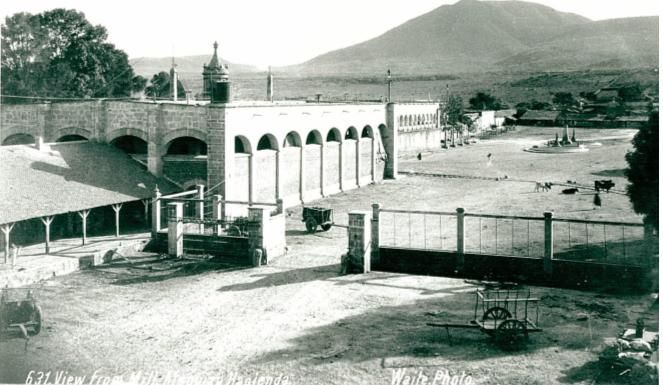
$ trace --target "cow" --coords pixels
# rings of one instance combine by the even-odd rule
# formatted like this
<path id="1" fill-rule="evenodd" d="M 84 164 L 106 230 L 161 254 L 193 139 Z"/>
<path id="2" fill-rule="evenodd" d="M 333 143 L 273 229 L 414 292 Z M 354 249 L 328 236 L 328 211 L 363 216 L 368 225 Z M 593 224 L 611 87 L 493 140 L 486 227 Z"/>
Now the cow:
<path id="1" fill-rule="evenodd" d="M 570 188 L 566 189 L 563 189 L 562 192 L 564 194 L 571 195 L 575 194 L 580 190 L 577 188 Z"/>
<path id="2" fill-rule="evenodd" d="M 605 190 L 608 194 L 610 190 L 610 189 L 614 187 L 615 183 L 611 180 L 598 180 L 594 182 L 594 187 L 596 191 L 596 192 L 600 192 L 600 190 Z"/>
<path id="3" fill-rule="evenodd" d="M 536 192 L 543 191 L 550 191 L 553 184 L 550 182 L 535 182 L 535 187 L 534 191 Z"/>

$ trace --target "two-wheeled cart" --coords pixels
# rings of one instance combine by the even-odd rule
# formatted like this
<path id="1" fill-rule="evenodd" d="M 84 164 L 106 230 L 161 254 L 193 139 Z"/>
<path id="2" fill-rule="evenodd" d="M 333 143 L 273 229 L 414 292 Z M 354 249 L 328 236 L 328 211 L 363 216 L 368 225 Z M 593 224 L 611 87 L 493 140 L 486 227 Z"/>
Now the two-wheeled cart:
<path id="1" fill-rule="evenodd" d="M 426 323 L 430 326 L 445 328 L 449 344 L 451 344 L 450 328 L 477 329 L 493 338 L 498 345 L 506 350 L 513 350 L 522 347 L 528 339 L 529 333 L 543 331 L 538 325 L 539 312 L 538 307 L 539 299 L 532 297 L 529 290 L 485 290 L 477 289 L 474 313 L 474 318 L 465 324 L 451 323 Z"/>
<path id="2" fill-rule="evenodd" d="M 27 339 L 29 335 L 39 334 L 42 326 L 42 312 L 40 307 L 36 301 L 36 288 L 2 288 L 0 291 L 0 334 L 10 333 L 20 331 Z"/>
<path id="3" fill-rule="evenodd" d="M 305 222 L 306 229 L 308 233 L 314 233 L 318 225 L 321 227 L 323 231 L 327 231 L 332 228 L 333 222 L 333 209 L 329 208 L 317 207 L 304 207 L 302 214 L 302 221 Z"/>

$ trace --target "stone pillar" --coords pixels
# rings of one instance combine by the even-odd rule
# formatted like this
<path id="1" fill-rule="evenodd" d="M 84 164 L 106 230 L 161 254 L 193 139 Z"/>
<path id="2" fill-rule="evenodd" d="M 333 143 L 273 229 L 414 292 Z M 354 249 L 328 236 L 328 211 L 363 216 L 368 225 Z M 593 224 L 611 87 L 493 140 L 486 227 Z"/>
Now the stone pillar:
<path id="1" fill-rule="evenodd" d="M 339 187 L 340 191 L 344 191 L 344 164 L 343 160 L 344 156 L 344 140 L 342 137 L 339 143 Z"/>
<path id="2" fill-rule="evenodd" d="M 371 266 L 376 266 L 379 264 L 380 260 L 379 246 L 380 242 L 380 211 L 381 207 L 380 204 L 374 203 L 372 206 L 371 236 Z"/>
<path id="3" fill-rule="evenodd" d="M 204 191 L 205 185 L 199 184 L 195 186 L 197 191 L 196 197 L 199 201 L 196 204 L 196 218 L 202 221 L 205 217 L 204 206 L 204 198 L 205 200 Z M 205 234 L 205 227 L 204 223 L 200 223 L 198 227 L 199 227 L 199 234 Z"/>
<path id="4" fill-rule="evenodd" d="M 299 174 L 300 172 L 299 184 L 300 202 L 303 203 L 305 198 L 305 192 L 306 170 L 305 155 L 306 153 L 304 144 L 302 144 L 300 148 L 300 167 Z"/>
<path id="5" fill-rule="evenodd" d="M 361 168 L 361 137 L 358 137 L 356 141 L 356 160 L 355 164 L 356 176 L 356 185 L 359 186 L 361 185 L 361 172 L 360 174 Z"/>
<path id="6" fill-rule="evenodd" d="M 371 139 L 371 182 L 374 183 L 376 182 L 376 155 L 377 157 L 376 150 L 376 134 L 377 134 L 374 129 L 373 134 L 373 135 Z"/>
<path id="7" fill-rule="evenodd" d="M 465 230 L 464 232 L 465 224 L 465 213 L 464 208 L 456 208 L 457 216 L 457 244 L 456 263 L 456 267 L 457 271 L 462 271 L 464 268 L 465 241 Z"/>
<path id="8" fill-rule="evenodd" d="M 163 163 L 161 147 L 159 144 L 155 143 L 150 140 L 147 146 L 147 165 L 148 171 L 158 177 L 163 177 Z"/>
<path id="9" fill-rule="evenodd" d="M 371 271 L 371 265 L 371 213 L 363 211 L 353 211 L 348 213 L 349 220 L 348 231 L 348 272 L 367 273 Z"/>
<path id="10" fill-rule="evenodd" d="M 255 178 L 256 170 L 256 154 L 252 153 L 249 157 L 249 193 L 248 200 L 250 205 L 256 198 L 256 182 Z M 279 171 L 279 157 L 277 152 L 276 173 L 276 185 L 278 191 L 279 179 L 278 173 Z"/>
<path id="11" fill-rule="evenodd" d="M 382 139 L 387 155 L 387 159 L 384 173 L 386 178 L 396 179 L 398 175 L 398 129 L 395 123 L 395 107 L 394 103 L 387 103 L 386 110 L 386 129 L 384 133 L 382 133 Z"/>
<path id="12" fill-rule="evenodd" d="M 544 254 L 543 258 L 544 266 L 544 273 L 548 276 L 552 275 L 553 269 L 552 263 L 553 257 L 553 238 L 554 234 L 553 225 L 553 212 L 544 212 Z"/>
<path id="13" fill-rule="evenodd" d="M 283 214 L 284 212 L 284 204 L 283 199 L 279 198 L 276 202 L 277 204 L 277 208 L 276 210 L 277 214 Z"/>
<path id="14" fill-rule="evenodd" d="M 223 219 L 223 195 L 213 195 L 213 219 L 217 221 L 214 227 L 214 232 L 217 236 L 221 235 L 222 231 L 222 226 L 217 222 Z"/>
<path id="15" fill-rule="evenodd" d="M 210 189 L 216 187 L 219 194 L 229 199 L 233 196 L 233 189 L 238 187 L 233 186 L 231 176 L 234 163 L 234 137 L 227 132 L 225 125 L 226 114 L 225 104 L 211 104 L 207 106 L 207 141 L 208 145 L 207 168 L 207 185 Z"/>
<path id="16" fill-rule="evenodd" d="M 168 255 L 180 258 L 183 256 L 183 239 L 184 235 L 183 228 L 183 202 L 172 202 L 167 204 L 168 212 Z"/>
<path id="17" fill-rule="evenodd" d="M 249 255 L 253 258 L 252 263 L 254 266 L 258 266 L 262 264 L 266 264 L 267 258 L 267 241 L 270 213 L 267 209 L 259 207 L 249 207 L 248 212 L 249 223 L 248 227 L 249 247 Z"/>
<path id="18" fill-rule="evenodd" d="M 113 204 L 112 207 L 113 211 L 114 209 L 115 217 L 115 238 L 119 237 L 119 230 L 120 226 L 119 221 L 119 214 L 122 207 L 122 206 L 121 202 L 120 204 Z"/>
<path id="19" fill-rule="evenodd" d="M 46 217 L 42 217 L 41 220 L 45 227 L 45 254 L 49 254 L 50 252 L 50 225 L 52 222 L 54 218 L 54 216 L 48 216 Z"/>
<path id="20" fill-rule="evenodd" d="M 282 182 L 283 178 L 282 176 L 283 170 L 282 157 L 281 150 L 276 151 L 276 157 L 275 164 L 276 162 L 275 189 L 275 199 L 283 198 L 282 194 L 283 190 Z"/>
<path id="21" fill-rule="evenodd" d="M 325 173 L 326 175 L 325 168 L 325 154 L 326 148 L 325 144 L 326 142 L 323 137 L 323 139 L 320 148 L 321 153 L 320 154 L 320 192 L 322 197 L 325 197 L 325 188 L 326 178 Z"/>
<path id="22" fill-rule="evenodd" d="M 152 219 L 151 228 L 152 238 L 155 240 L 160 229 L 161 221 L 161 194 L 157 186 L 154 191 L 154 195 L 152 201 Z"/>

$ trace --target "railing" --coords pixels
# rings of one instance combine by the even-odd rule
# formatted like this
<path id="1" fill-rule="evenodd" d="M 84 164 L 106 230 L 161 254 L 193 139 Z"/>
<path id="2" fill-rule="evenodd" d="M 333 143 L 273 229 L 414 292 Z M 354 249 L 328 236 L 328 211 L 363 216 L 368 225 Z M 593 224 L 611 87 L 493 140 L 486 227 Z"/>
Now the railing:
<path id="1" fill-rule="evenodd" d="M 644 225 L 636 223 L 553 218 L 552 214 L 540 217 L 517 216 L 465 213 L 463 208 L 455 212 L 379 209 L 379 246 L 447 251 L 468 254 L 480 254 L 540 258 L 607 263 L 625 265 L 646 265 L 650 263 L 651 247 L 657 242 L 648 242 Z M 545 231 L 548 224 L 549 232 Z"/>

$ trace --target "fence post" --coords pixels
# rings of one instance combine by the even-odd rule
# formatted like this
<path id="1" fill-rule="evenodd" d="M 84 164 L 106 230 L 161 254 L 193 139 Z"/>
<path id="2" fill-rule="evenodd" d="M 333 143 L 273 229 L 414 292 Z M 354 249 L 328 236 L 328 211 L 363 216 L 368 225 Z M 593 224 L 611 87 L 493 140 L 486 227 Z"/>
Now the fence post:
<path id="1" fill-rule="evenodd" d="M 168 210 L 168 255 L 180 258 L 183 256 L 183 202 L 173 202 L 167 204 Z"/>
<path id="2" fill-rule="evenodd" d="M 276 213 L 279 214 L 283 214 L 284 212 L 284 206 L 283 199 L 279 198 L 276 201 L 277 206 Z"/>
<path id="3" fill-rule="evenodd" d="M 213 196 L 213 219 L 217 221 L 217 222 L 214 226 L 213 232 L 218 236 L 221 235 L 222 230 L 222 226 L 218 223 L 222 218 L 222 208 L 223 196 L 218 194 Z"/>
<path id="4" fill-rule="evenodd" d="M 157 185 L 154 190 L 154 196 L 152 202 L 152 222 L 151 226 L 152 230 L 152 238 L 155 240 L 160 229 L 161 217 L 161 203 L 160 198 L 162 197 Z"/>
<path id="5" fill-rule="evenodd" d="M 544 254 L 543 258 L 544 266 L 544 272 L 546 276 L 551 276 L 553 271 L 552 261 L 553 257 L 553 212 L 544 212 Z"/>
<path id="6" fill-rule="evenodd" d="M 196 186 L 197 194 L 197 199 L 199 199 L 196 205 L 196 217 L 202 221 L 205 217 L 204 208 L 204 185 L 198 184 Z M 201 222 L 198 227 L 199 227 L 199 233 L 204 235 L 205 231 L 205 224 Z"/>
<path id="7" fill-rule="evenodd" d="M 463 271 L 464 267 L 465 241 L 465 234 L 464 230 L 465 226 L 465 212 L 464 208 L 456 208 L 457 216 L 457 242 L 456 265 L 456 270 L 459 272 Z"/>
<path id="8" fill-rule="evenodd" d="M 371 238 L 371 266 L 375 266 L 379 264 L 380 260 L 379 246 L 380 244 L 380 213 L 381 205 L 375 202 L 372 206 Z"/>

